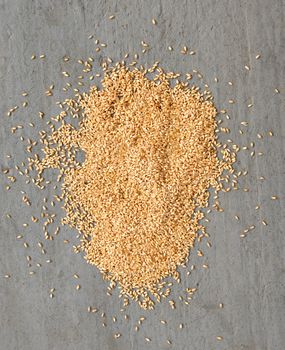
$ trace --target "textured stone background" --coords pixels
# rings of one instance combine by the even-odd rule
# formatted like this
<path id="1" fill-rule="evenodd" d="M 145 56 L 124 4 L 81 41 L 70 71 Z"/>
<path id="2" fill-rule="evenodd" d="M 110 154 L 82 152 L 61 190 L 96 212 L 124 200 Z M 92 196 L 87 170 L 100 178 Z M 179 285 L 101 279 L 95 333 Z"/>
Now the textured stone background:
<path id="1" fill-rule="evenodd" d="M 208 249 L 204 240 L 200 246 L 206 255 L 201 259 L 194 251 L 190 261 L 197 269 L 187 278 L 184 269 L 181 285 L 175 288 L 176 299 L 181 293 L 182 288 L 198 286 L 198 291 L 188 307 L 179 302 L 174 312 L 165 301 L 152 312 L 144 312 L 133 303 L 126 312 L 119 311 L 121 307 L 116 291 L 112 297 L 106 296 L 106 286 L 95 269 L 87 265 L 80 254 L 74 255 L 72 248 L 76 233 L 67 228 L 63 229 L 54 241 L 44 241 L 41 224 L 31 224 L 30 215 L 39 215 L 43 197 L 47 196 L 50 202 L 54 193 L 52 187 L 42 192 L 27 184 L 21 175 L 8 192 L 5 188 L 9 182 L 1 173 L 0 280 L 0 349 L 7 350 L 79 350 L 97 349 L 104 350 L 169 349 L 166 339 L 172 340 L 172 349 L 211 350 L 281 350 L 285 348 L 284 151 L 284 2 L 276 0 L 133 1 L 41 0 L 0 0 L 0 135 L 1 169 L 9 168 L 12 175 L 17 173 L 14 167 L 27 157 L 25 146 L 29 137 L 35 140 L 37 131 L 48 128 L 45 121 L 38 118 L 37 114 L 41 109 L 48 115 L 54 115 L 58 112 L 55 102 L 73 93 L 63 94 L 63 82 L 77 80 L 62 78 L 61 71 L 68 70 L 73 77 L 80 74 L 80 66 L 74 59 L 95 57 L 94 71 L 102 59 L 107 56 L 119 61 L 126 52 L 140 54 L 139 62 L 149 64 L 159 59 L 164 69 L 186 72 L 196 69 L 202 72 L 204 77 L 200 84 L 209 83 L 218 107 L 227 109 L 231 119 L 223 124 L 233 130 L 227 137 L 243 147 L 254 141 L 256 153 L 264 151 L 264 156 L 249 157 L 251 151 L 241 151 L 238 166 L 249 171 L 248 177 L 242 178 L 241 187 L 248 187 L 250 192 L 236 191 L 220 197 L 224 213 L 209 215 L 208 230 L 213 247 Z M 99 53 L 95 53 L 93 40 L 87 39 L 90 34 L 109 45 Z M 6 115 L 7 110 L 16 105 L 21 106 L 26 99 L 29 103 L 28 108 L 21 107 L 10 119 Z M 31 199 L 32 207 L 26 207 L 21 200 L 21 190 L 25 190 Z M 239 234 L 251 224 L 257 227 L 246 238 L 241 239 Z M 180 54 L 180 49 L 185 45 L 197 52 L 194 56 Z M 141 54 L 141 40 L 147 41 L 151 48 L 147 54 Z M 46 97 L 44 92 L 51 84 L 55 84 L 54 97 Z M 138 333 L 133 330 L 140 316 L 146 317 Z M 30 60 L 32 53 L 47 55 L 45 60 Z M 22 124 L 25 128 L 11 135 L 10 127 Z M 89 304 L 100 309 L 98 313 L 86 313 Z M 36 244 L 42 241 L 47 252 L 44 256 Z M 68 54 L 73 60 L 64 64 L 61 58 Z M 55 298 L 49 299 L 49 288 L 55 288 Z M 31 267 L 27 266 L 26 255 L 32 256 Z M 115 331 L 123 334 L 117 341 L 113 337 Z M 242 120 L 250 121 L 247 128 L 240 126 Z M 60 207 L 52 208 L 48 202 L 49 208 L 61 215 Z M 72 277 L 75 272 L 81 276 L 79 282 Z M 263 140 L 257 140 L 256 133 L 264 134 Z M 28 97 L 20 96 L 24 90 L 30 92 Z M 279 195 L 279 200 L 271 201 L 270 196 Z M 57 174 L 49 173 L 47 177 L 54 180 Z M 274 130 L 274 137 L 268 137 L 268 130 Z M 74 289 L 78 282 L 82 287 L 79 292 Z M 159 319 L 167 319 L 167 325 L 160 324 Z M 201 268 L 204 263 L 209 263 L 209 270 Z M 152 17 L 157 19 L 157 27 L 151 23 Z M 264 219 L 269 223 L 265 228 L 260 222 Z M 35 128 L 28 126 L 27 122 L 35 122 Z M 21 241 L 15 238 L 20 234 L 25 235 Z M 262 207 L 258 212 L 253 208 L 258 204 Z M 240 222 L 234 220 L 234 215 L 240 215 Z M 215 339 L 220 335 L 225 338 L 222 342 Z M 242 136 L 237 130 L 241 128 L 246 131 Z M 231 105 L 227 102 L 232 98 L 237 102 Z M 112 316 L 117 316 L 117 323 L 112 323 Z M 117 17 L 112 21 L 107 18 L 113 14 Z M 174 52 L 166 50 L 169 45 L 173 46 Z M 252 68 L 249 72 L 244 69 L 245 64 Z M 153 340 L 149 343 L 145 343 L 145 336 Z M 71 244 L 64 244 L 63 239 L 69 239 Z M 224 309 L 217 307 L 220 302 L 224 303 Z M 20 134 L 26 138 L 23 143 L 19 138 Z M 23 242 L 29 243 L 29 248 L 24 248 Z M 124 318 L 125 313 L 130 316 L 128 322 Z M 254 59 L 257 54 L 262 55 L 259 60 Z M 107 313 L 105 318 L 101 318 L 101 312 Z M 280 89 L 280 94 L 275 93 L 274 88 Z M 5 273 L 12 276 L 8 279 L 4 278 Z M 36 271 L 35 275 L 29 275 L 29 271 Z M 7 213 L 12 215 L 11 220 L 6 217 Z M 264 175 L 265 181 L 257 180 Z M 185 324 L 181 331 L 179 323 Z M 253 102 L 252 109 L 246 106 Z M 88 89 L 88 78 L 84 90 Z M 217 75 L 219 82 L 213 81 Z"/>

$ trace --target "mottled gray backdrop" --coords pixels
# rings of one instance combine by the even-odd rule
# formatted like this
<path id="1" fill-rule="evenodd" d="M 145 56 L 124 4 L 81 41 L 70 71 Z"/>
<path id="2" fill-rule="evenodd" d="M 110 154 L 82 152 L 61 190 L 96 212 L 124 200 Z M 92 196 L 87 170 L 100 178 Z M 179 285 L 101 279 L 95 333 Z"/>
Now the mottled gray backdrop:
<path id="1" fill-rule="evenodd" d="M 18 178 L 14 184 L 1 172 L 0 234 L 0 350 L 90 350 L 172 349 L 183 350 L 281 350 L 285 348 L 284 151 L 284 2 L 280 0 L 196 0 L 116 1 L 72 0 L 0 0 L 0 170 L 9 169 L 9 175 Z M 204 257 L 198 257 L 195 250 L 190 258 L 196 268 L 189 277 L 185 274 L 190 268 L 182 269 L 182 281 L 173 293 L 177 301 L 177 309 L 172 311 L 166 300 L 153 311 L 142 311 L 134 303 L 123 313 L 117 291 L 112 297 L 106 295 L 106 285 L 94 267 L 88 266 L 80 254 L 74 255 L 72 245 L 76 243 L 76 233 L 68 228 L 63 228 L 53 241 L 45 241 L 41 223 L 31 223 L 31 215 L 39 216 L 45 195 L 48 199 L 47 208 L 61 216 L 60 206 L 51 207 L 50 202 L 57 191 L 52 186 L 41 192 L 33 186 L 25 184 L 26 178 L 15 169 L 28 155 L 25 150 L 29 138 L 36 140 L 38 130 L 47 129 L 46 120 L 59 111 L 55 102 L 74 95 L 71 89 L 65 94 L 62 89 L 67 80 L 75 83 L 82 67 L 76 61 L 81 58 L 95 57 L 94 72 L 98 72 L 98 63 L 108 56 L 118 61 L 127 53 L 139 55 L 138 63 L 149 64 L 159 59 L 163 68 L 184 73 L 199 69 L 204 78 L 198 84 L 209 84 L 219 109 L 227 109 L 230 120 L 223 119 L 223 126 L 231 128 L 231 133 L 223 137 L 250 149 L 240 151 L 238 166 L 250 173 L 241 179 L 241 188 L 249 188 L 249 193 L 241 190 L 221 195 L 221 204 L 225 212 L 210 214 L 207 226 L 213 248 L 208 248 L 205 239 L 198 247 L 204 251 Z M 189 306 L 184 305 L 178 298 L 186 287 L 199 288 Z M 31 200 L 31 208 L 22 202 L 21 190 L 25 191 Z M 109 46 L 95 53 L 95 38 Z M 182 55 L 180 51 L 184 45 L 195 51 L 195 55 Z M 46 97 L 45 92 L 51 84 L 55 85 L 53 97 Z M 245 238 L 239 238 L 245 228 L 256 225 Z M 146 54 L 142 53 L 142 40 L 148 43 L 150 48 Z M 141 316 L 146 318 L 136 333 L 134 328 Z M 19 109 L 8 118 L 7 111 L 17 104 Z M 98 313 L 87 313 L 88 305 L 98 308 Z M 55 182 L 56 173 L 49 172 L 46 177 Z M 47 254 L 43 254 L 37 242 L 43 242 Z M 82 91 L 87 90 L 91 82 L 87 77 Z M 24 125 L 12 135 L 10 127 Z M 65 64 L 62 58 L 66 54 L 73 59 Z M 44 111 L 47 116 L 41 120 L 37 111 Z M 117 341 L 112 337 L 115 332 L 123 334 Z M 61 71 L 68 71 L 73 77 L 63 77 Z M 53 299 L 49 297 L 51 288 L 55 288 Z M 239 124 L 248 120 L 248 128 Z M 77 281 L 73 276 L 74 272 L 81 276 Z M 26 256 L 32 257 L 29 268 Z M 167 320 L 166 326 L 160 323 L 160 319 Z M 262 220 L 267 220 L 268 226 L 261 225 Z M 46 59 L 39 59 L 40 54 L 46 54 Z M 201 268 L 203 264 L 210 264 L 208 269 Z M 25 90 L 30 94 L 26 97 L 21 95 Z M 271 130 L 275 133 L 271 138 L 267 132 Z M 279 196 L 277 200 L 270 200 L 273 195 Z M 152 24 L 152 18 L 157 19 L 157 25 Z M 81 290 L 75 290 L 77 284 L 81 284 Z M 114 20 L 107 19 L 111 15 L 117 16 Z M 149 337 L 152 341 L 147 343 L 144 337 Z M 31 61 L 33 53 L 38 57 Z M 27 100 L 28 107 L 21 106 Z M 257 138 L 258 133 L 263 135 L 262 139 Z M 229 105 L 229 99 L 236 102 Z"/>

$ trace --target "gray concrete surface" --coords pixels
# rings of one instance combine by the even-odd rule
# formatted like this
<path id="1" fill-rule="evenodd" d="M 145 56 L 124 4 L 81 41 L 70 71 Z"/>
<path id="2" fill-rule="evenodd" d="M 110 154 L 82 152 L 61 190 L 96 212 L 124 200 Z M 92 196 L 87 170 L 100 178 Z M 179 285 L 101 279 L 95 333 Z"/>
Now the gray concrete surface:
<path id="1" fill-rule="evenodd" d="M 281 350 L 285 347 L 284 151 L 284 2 L 280 0 L 259 0 L 147 1 L 27 0 L 0 0 L 0 168 L 7 168 L 18 178 L 9 191 L 5 189 L 10 181 L 1 173 L 0 280 L 0 350 L 130 350 L 145 349 L 210 350 Z M 241 146 L 249 146 L 254 140 L 256 156 L 250 157 L 250 151 L 240 151 L 238 166 L 249 171 L 249 175 L 241 179 L 241 187 L 248 187 L 250 192 L 238 191 L 220 196 L 224 212 L 210 214 L 207 226 L 213 248 L 207 248 L 205 240 L 199 245 L 205 254 L 202 259 L 193 252 L 190 263 L 197 267 L 189 277 L 184 270 L 181 285 L 175 287 L 174 294 L 177 300 L 182 288 L 198 286 L 198 291 L 188 307 L 177 301 L 177 310 L 171 310 L 167 302 L 163 302 L 150 312 L 141 310 L 133 303 L 124 313 L 116 291 L 112 297 L 106 295 L 106 285 L 94 267 L 88 266 L 80 254 L 74 255 L 72 246 L 76 241 L 76 233 L 65 227 L 53 241 L 45 241 L 40 223 L 31 223 L 30 216 L 39 214 L 44 195 L 50 200 L 47 207 L 61 215 L 61 209 L 49 207 L 55 190 L 51 187 L 42 192 L 27 184 L 14 168 L 27 158 L 25 147 L 28 138 L 36 139 L 36 132 L 48 126 L 36 114 L 41 111 L 53 116 L 58 112 L 55 102 L 73 94 L 64 94 L 61 70 L 68 70 L 73 77 L 80 73 L 80 66 L 74 60 L 80 58 L 95 57 L 94 68 L 106 55 L 120 61 L 126 52 L 140 54 L 139 62 L 149 64 L 158 59 L 166 70 L 186 72 L 196 69 L 202 72 L 204 77 L 200 84 L 209 83 L 219 109 L 226 108 L 231 118 L 223 124 L 231 128 L 231 134 L 226 136 Z M 94 39 L 87 39 L 90 34 L 109 45 L 99 53 L 95 53 Z M 21 202 L 21 190 L 25 190 L 33 202 L 30 208 Z M 183 55 L 178 52 L 185 45 L 196 51 L 196 55 Z M 242 240 L 239 236 L 245 228 L 252 225 L 257 227 Z M 147 41 L 151 48 L 147 54 L 141 54 L 141 40 Z M 55 84 L 54 97 L 46 97 L 44 92 L 51 84 Z M 20 105 L 19 110 L 9 118 L 5 112 L 15 105 Z M 147 317 L 137 333 L 134 329 L 140 316 Z M 45 60 L 30 60 L 32 53 L 46 55 Z M 11 135 L 10 127 L 23 124 L 25 128 Z M 89 304 L 99 309 L 98 313 L 87 313 Z M 43 242 L 47 253 L 43 256 L 37 244 Z M 64 64 L 61 58 L 67 54 L 74 59 Z M 123 336 L 116 341 L 112 335 L 119 331 Z M 54 299 L 49 298 L 50 288 L 55 288 Z M 243 120 L 250 122 L 247 128 L 240 125 Z M 21 107 L 25 99 L 30 103 L 26 108 Z M 28 268 L 27 255 L 31 256 L 31 267 Z M 79 292 L 74 288 L 78 282 L 82 287 Z M 28 97 L 20 96 L 23 91 L 30 92 Z M 275 201 L 269 199 L 273 194 L 280 198 Z M 57 174 L 49 173 L 48 177 L 54 180 Z M 35 128 L 28 126 L 27 122 L 35 122 Z M 204 263 L 209 263 L 209 269 L 201 268 Z M 74 272 L 80 276 L 79 281 L 73 278 Z M 152 18 L 158 19 L 155 27 L 151 22 Z M 274 136 L 268 137 L 268 130 L 273 130 Z M 15 238 L 20 233 L 24 236 L 20 241 Z M 113 13 L 117 17 L 113 20 L 107 19 Z M 231 105 L 227 102 L 232 98 L 237 102 Z M 167 326 L 160 323 L 161 319 L 167 320 Z M 152 338 L 150 343 L 145 343 L 145 337 Z M 263 134 L 263 139 L 257 139 L 257 133 Z M 263 219 L 268 222 L 268 227 L 261 224 Z M 71 244 L 64 244 L 63 239 L 69 239 Z M 223 336 L 223 341 L 217 341 L 216 336 Z M 25 241 L 30 245 L 27 249 L 22 245 Z M 244 129 L 244 135 L 239 134 L 238 129 Z M 240 221 L 235 220 L 234 215 L 240 215 Z M 112 322 L 112 316 L 117 316 L 117 322 Z M 7 212 L 13 215 L 11 219 L 6 217 Z M 170 44 L 175 51 L 167 51 Z M 219 303 L 223 303 L 225 308 L 219 309 Z M 179 329 L 179 323 L 185 324 L 183 329 Z M 84 90 L 89 88 L 88 78 Z M 254 59 L 257 54 L 261 55 L 259 60 Z M 251 69 L 247 71 L 244 65 L 249 65 Z M 172 345 L 167 344 L 167 339 L 171 339 Z M 125 314 L 129 315 L 129 320 L 124 319 Z M 19 139 L 22 134 L 24 142 Z"/>

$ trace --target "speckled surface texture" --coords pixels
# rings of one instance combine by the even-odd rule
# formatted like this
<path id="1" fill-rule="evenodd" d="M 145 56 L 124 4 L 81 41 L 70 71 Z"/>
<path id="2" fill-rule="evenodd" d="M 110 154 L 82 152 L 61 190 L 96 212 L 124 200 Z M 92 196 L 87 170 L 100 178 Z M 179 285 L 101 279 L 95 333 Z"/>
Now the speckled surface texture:
<path id="1" fill-rule="evenodd" d="M 8 168 L 18 179 L 7 192 L 6 187 L 10 182 L 4 174 L 0 175 L 1 196 L 0 209 L 0 350 L 136 350 L 140 349 L 215 350 L 281 350 L 285 348 L 285 317 L 284 166 L 284 2 L 278 0 L 164 1 L 88 1 L 84 0 L 56 1 L 0 0 L 0 153 L 0 170 Z M 182 270 L 182 283 L 173 289 L 173 296 L 177 301 L 177 309 L 173 311 L 165 300 L 152 311 L 143 311 L 134 303 L 123 313 L 117 291 L 111 297 L 106 295 L 107 286 L 94 267 L 87 265 L 81 255 L 72 253 L 72 245 L 77 243 L 76 232 L 64 227 L 53 241 L 45 241 L 41 223 L 32 223 L 30 217 L 40 215 L 43 197 L 47 197 L 49 210 L 63 216 L 59 206 L 51 207 L 50 203 L 56 190 L 51 186 L 43 191 L 25 183 L 25 178 L 17 174 L 15 167 L 27 158 L 25 150 L 28 138 L 35 140 L 37 132 L 48 127 L 38 116 L 38 111 L 44 111 L 48 115 L 56 115 L 59 109 L 54 102 L 72 96 L 72 90 L 65 94 L 61 89 L 68 80 L 62 76 L 61 71 L 70 71 L 72 83 L 82 68 L 75 60 L 95 57 L 94 72 L 97 72 L 98 63 L 108 56 L 118 61 L 128 52 L 139 55 L 138 63 L 150 65 L 158 59 L 164 69 L 185 73 L 197 69 L 205 77 L 198 84 L 209 84 L 219 109 L 226 109 L 231 119 L 222 123 L 232 131 L 223 137 L 249 149 L 240 151 L 238 166 L 250 173 L 241 179 L 241 188 L 249 188 L 249 193 L 241 190 L 221 195 L 222 213 L 210 213 L 207 227 L 213 248 L 208 248 L 204 240 L 191 254 L 190 263 L 197 267 L 190 276 L 186 276 L 189 266 Z M 189 306 L 183 305 L 178 298 L 186 287 L 199 288 Z M 87 39 L 90 34 L 109 45 L 96 54 L 94 39 Z M 32 203 L 30 208 L 21 201 L 21 190 L 26 191 Z M 197 52 L 194 56 L 183 55 L 179 52 L 184 45 Z M 256 225 L 246 238 L 239 238 L 242 231 L 252 225 Z M 20 107 L 11 118 L 7 117 L 7 110 L 16 105 Z M 46 97 L 45 92 L 51 84 L 55 85 L 53 97 Z M 137 333 L 133 330 L 141 316 L 146 317 Z M 142 54 L 142 39 L 150 45 L 148 53 Z M 24 125 L 24 129 L 11 134 L 10 128 L 16 125 Z M 56 172 L 48 172 L 45 178 L 55 182 Z M 87 313 L 88 305 L 98 308 L 98 313 Z M 70 62 L 64 63 L 62 58 L 65 54 L 73 58 Z M 250 142 L 254 142 L 255 157 L 251 157 Z M 43 242 L 46 254 L 41 253 L 38 242 Z M 197 257 L 197 248 L 203 249 L 204 257 Z M 84 91 L 88 90 L 91 81 L 85 79 Z M 49 298 L 50 288 L 55 288 L 54 299 Z M 121 337 L 115 341 L 113 333 L 122 333 Z M 241 126 L 240 121 L 249 121 L 248 127 Z M 157 18 L 157 26 L 152 25 L 151 18 Z M 81 284 L 81 291 L 75 291 L 76 284 Z M 46 59 L 38 59 L 39 54 L 46 54 Z M 30 92 L 28 97 L 21 96 L 23 91 Z M 79 281 L 73 278 L 74 272 L 80 276 Z M 37 54 L 37 60 L 30 60 L 32 54 Z M 15 238 L 20 233 L 24 236 L 20 241 Z M 31 268 L 25 256 L 31 256 Z M 278 195 L 278 200 L 270 200 L 272 195 Z M 160 323 L 160 319 L 167 320 L 166 326 Z M 28 101 L 28 107 L 22 107 L 23 101 Z M 274 132 L 273 138 L 268 135 L 269 129 Z M 257 133 L 263 134 L 263 139 L 257 139 Z M 268 226 L 262 225 L 261 220 L 267 220 Z M 216 336 L 223 336 L 223 341 L 217 341 Z M 170 44 L 175 49 L 171 52 L 167 49 Z M 109 15 L 115 15 L 116 19 L 108 20 Z M 202 264 L 209 264 L 209 269 L 202 268 Z M 225 308 L 219 309 L 219 303 L 223 303 Z M 147 343 L 144 337 L 149 337 L 152 341 Z M 229 99 L 233 99 L 235 104 L 228 104 Z M 112 321 L 113 316 L 117 317 L 117 323 Z M 259 60 L 254 59 L 257 54 L 261 55 Z M 32 121 L 36 127 L 28 126 Z M 180 322 L 185 326 L 179 330 Z"/>

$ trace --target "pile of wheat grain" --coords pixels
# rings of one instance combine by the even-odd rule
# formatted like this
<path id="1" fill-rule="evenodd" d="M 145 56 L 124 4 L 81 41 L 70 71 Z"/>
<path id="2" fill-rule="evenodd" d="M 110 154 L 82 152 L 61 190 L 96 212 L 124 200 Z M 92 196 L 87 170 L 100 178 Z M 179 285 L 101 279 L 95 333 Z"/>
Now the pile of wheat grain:
<path id="1" fill-rule="evenodd" d="M 198 222 L 204 215 L 198 210 L 208 205 L 209 188 L 221 189 L 220 177 L 224 170 L 230 170 L 235 157 L 227 148 L 217 147 L 216 133 L 216 110 L 209 96 L 203 96 L 196 87 L 189 88 L 186 84 L 178 83 L 172 88 L 170 81 L 175 75 L 165 73 L 159 69 L 155 77 L 147 77 L 147 71 L 135 69 L 131 70 L 118 64 L 114 69 L 105 73 L 102 89 L 92 88 L 89 94 L 85 94 L 76 101 L 68 101 L 69 109 L 76 113 L 84 113 L 80 126 L 76 128 L 63 121 L 62 126 L 45 141 L 45 158 L 35 162 L 40 175 L 45 168 L 52 167 L 59 168 L 64 177 L 63 188 L 64 205 L 66 212 L 65 223 L 77 228 L 82 234 L 82 247 L 88 262 L 97 266 L 108 279 L 118 283 L 123 293 L 137 299 L 143 307 L 148 308 L 154 306 L 149 291 L 159 300 L 161 296 L 166 296 L 170 290 L 165 288 L 163 278 L 170 276 L 178 277 L 176 268 L 185 262 L 199 230 L 204 227 Z M 86 160 L 81 164 L 76 161 L 76 149 L 84 150 Z"/>

